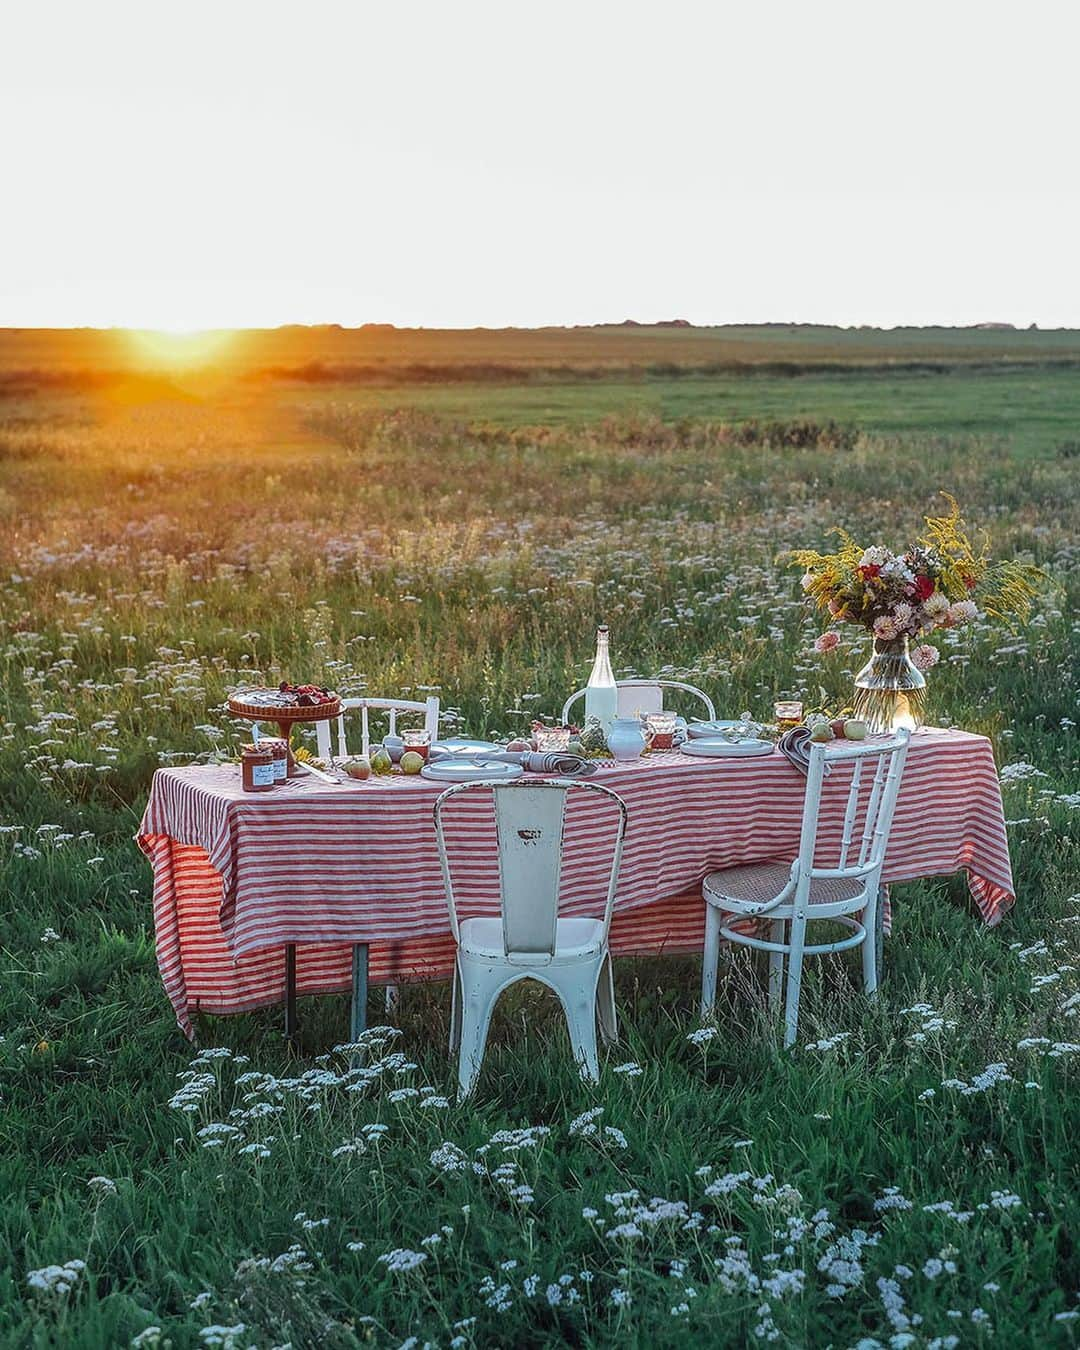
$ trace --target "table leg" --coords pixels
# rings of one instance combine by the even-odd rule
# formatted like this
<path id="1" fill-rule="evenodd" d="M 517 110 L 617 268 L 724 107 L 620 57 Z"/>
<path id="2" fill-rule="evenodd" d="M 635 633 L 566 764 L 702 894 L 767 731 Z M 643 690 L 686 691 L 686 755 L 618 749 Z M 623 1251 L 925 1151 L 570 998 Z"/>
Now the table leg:
<path id="1" fill-rule="evenodd" d="M 286 944 L 285 949 L 285 1039 L 291 1047 L 295 1048 L 297 1041 L 298 1024 L 297 1013 L 296 954 L 296 944 Z"/>
<path id="2" fill-rule="evenodd" d="M 369 948 L 367 943 L 357 943 L 353 945 L 352 966 L 352 997 L 350 1017 L 350 1041 L 356 1042 L 366 1029 L 366 1010 L 368 991 L 368 964 Z"/>

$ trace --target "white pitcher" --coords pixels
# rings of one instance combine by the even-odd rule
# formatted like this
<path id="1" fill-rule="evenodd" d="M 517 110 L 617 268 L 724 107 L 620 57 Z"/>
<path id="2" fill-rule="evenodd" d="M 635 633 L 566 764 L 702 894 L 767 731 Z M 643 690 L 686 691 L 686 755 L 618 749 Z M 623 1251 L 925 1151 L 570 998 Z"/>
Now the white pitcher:
<path id="1" fill-rule="evenodd" d="M 646 748 L 651 738 L 641 720 L 636 717 L 615 718 L 607 738 L 608 748 L 617 761 L 630 761 L 639 758 Z"/>

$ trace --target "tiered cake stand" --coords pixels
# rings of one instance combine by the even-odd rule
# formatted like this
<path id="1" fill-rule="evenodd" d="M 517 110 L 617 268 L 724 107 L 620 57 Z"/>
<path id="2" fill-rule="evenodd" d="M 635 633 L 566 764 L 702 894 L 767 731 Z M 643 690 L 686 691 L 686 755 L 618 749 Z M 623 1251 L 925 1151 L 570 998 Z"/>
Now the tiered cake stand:
<path id="1" fill-rule="evenodd" d="M 228 699 L 228 710 L 231 715 L 253 722 L 267 722 L 276 723 L 288 748 L 288 776 L 295 776 L 297 771 L 292 744 L 292 729 L 296 724 L 335 720 L 341 713 L 340 697 L 314 706 L 258 704 L 245 702 L 242 695 Z"/>

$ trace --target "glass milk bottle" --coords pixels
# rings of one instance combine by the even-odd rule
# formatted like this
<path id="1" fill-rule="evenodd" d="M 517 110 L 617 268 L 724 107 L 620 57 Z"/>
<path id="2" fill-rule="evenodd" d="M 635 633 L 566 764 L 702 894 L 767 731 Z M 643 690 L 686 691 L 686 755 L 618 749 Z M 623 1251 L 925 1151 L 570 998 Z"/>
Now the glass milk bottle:
<path id="1" fill-rule="evenodd" d="M 618 690 L 609 659 L 607 625 L 600 625 L 597 630 L 597 644 L 595 662 L 585 691 L 585 719 L 597 718 L 606 737 L 609 733 L 613 723 L 618 714 Z"/>

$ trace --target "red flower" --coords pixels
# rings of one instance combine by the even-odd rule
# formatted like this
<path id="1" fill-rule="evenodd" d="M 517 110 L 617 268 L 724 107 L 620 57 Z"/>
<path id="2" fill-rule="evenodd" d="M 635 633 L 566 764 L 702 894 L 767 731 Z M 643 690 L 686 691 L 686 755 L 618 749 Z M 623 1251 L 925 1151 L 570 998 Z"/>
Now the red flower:
<path id="1" fill-rule="evenodd" d="M 858 571 L 864 580 L 878 577 L 881 572 L 881 566 L 877 564 L 869 564 L 858 567 Z"/>
<path id="2" fill-rule="evenodd" d="M 964 583 L 967 589 L 971 591 L 975 589 L 977 583 L 973 576 L 968 575 L 964 577 Z"/>
<path id="3" fill-rule="evenodd" d="M 919 602 L 925 602 L 933 593 L 935 589 L 935 584 L 929 577 L 921 575 L 915 578 L 914 591 L 916 597 Z"/>

